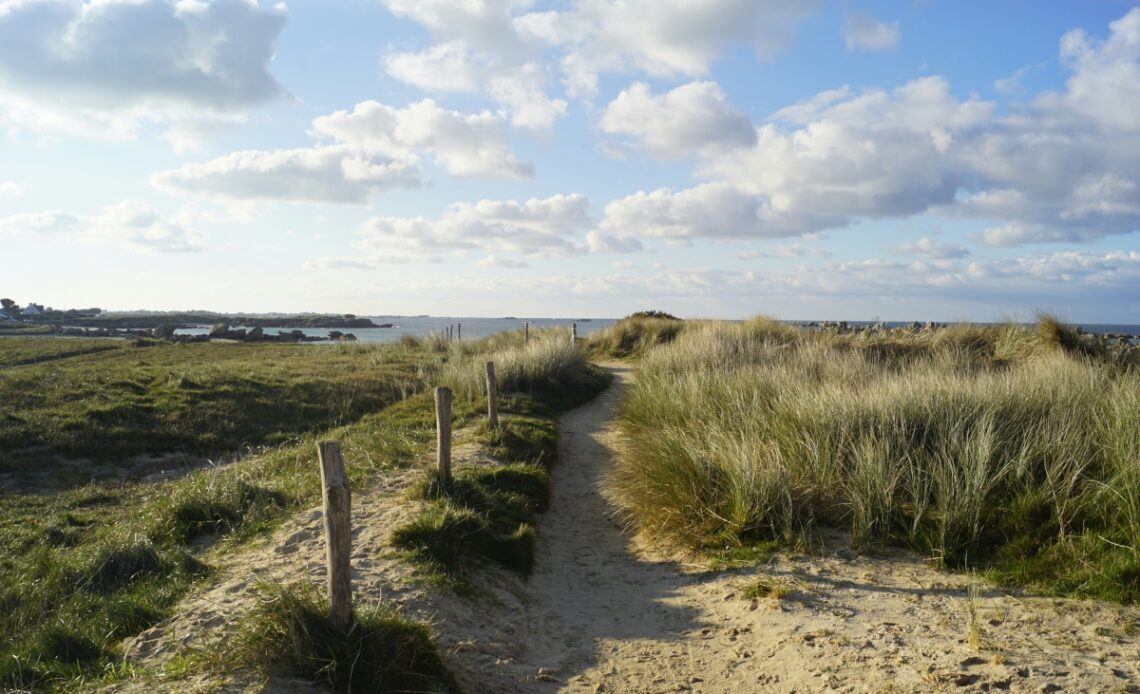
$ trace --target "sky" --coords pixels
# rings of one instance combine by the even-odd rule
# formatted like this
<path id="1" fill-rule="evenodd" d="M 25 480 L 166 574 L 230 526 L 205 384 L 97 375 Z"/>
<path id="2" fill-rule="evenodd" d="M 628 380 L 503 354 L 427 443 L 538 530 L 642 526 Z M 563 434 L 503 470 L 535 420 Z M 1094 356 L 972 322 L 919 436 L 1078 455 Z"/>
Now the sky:
<path id="1" fill-rule="evenodd" d="M 650 308 L 688 317 L 743 318 L 761 314 L 789 320 L 1024 321 L 1045 310 L 1072 322 L 1140 324 L 1140 2 L 1119 0 L 560 0 L 0 0 L 0 295 L 62 308 L 354 313 L 364 315 L 615 317 Z"/>

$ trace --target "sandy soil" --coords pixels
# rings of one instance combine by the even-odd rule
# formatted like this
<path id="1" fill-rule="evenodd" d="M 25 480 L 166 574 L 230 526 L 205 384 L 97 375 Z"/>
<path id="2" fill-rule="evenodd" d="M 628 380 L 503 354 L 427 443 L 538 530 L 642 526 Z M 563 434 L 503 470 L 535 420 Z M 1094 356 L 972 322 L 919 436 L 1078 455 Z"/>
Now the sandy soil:
<path id="1" fill-rule="evenodd" d="M 713 572 L 698 564 L 652 554 L 625 535 L 600 487 L 620 438 L 612 424 L 617 401 L 633 374 L 627 367 L 612 364 L 616 385 L 595 401 L 564 416 L 560 424 L 560 459 L 553 471 L 554 499 L 539 525 L 537 568 L 528 581 L 489 566 L 476 572 L 477 596 L 459 597 L 417 582 L 410 569 L 387 550 L 387 532 L 412 510 L 404 491 L 415 473 L 394 474 L 354 498 L 354 574 L 357 599 L 395 601 L 410 616 L 429 621 L 449 662 L 469 692 L 868 692 L 891 691 L 1140 692 L 1140 609 L 1091 602 L 1022 597 L 972 583 L 969 577 L 936 571 L 918 557 L 902 552 L 863 557 L 846 550 L 842 536 L 827 537 L 827 548 L 811 556 L 781 556 L 760 567 Z M 179 616 L 147 632 L 132 643 L 133 656 L 159 665 L 172 654 L 207 650 L 231 631 L 233 619 L 251 604 L 255 579 L 323 581 L 323 545 L 319 508 L 300 514 L 264 543 L 230 559 L 218 580 L 187 603 Z M 236 691 L 307 691 L 305 684 L 279 679 L 265 682 L 239 676 L 128 683 L 119 690 Z M 743 598 L 744 590 L 759 579 L 779 588 L 780 597 Z M 487 464 L 476 449 L 459 447 L 461 464 Z"/>

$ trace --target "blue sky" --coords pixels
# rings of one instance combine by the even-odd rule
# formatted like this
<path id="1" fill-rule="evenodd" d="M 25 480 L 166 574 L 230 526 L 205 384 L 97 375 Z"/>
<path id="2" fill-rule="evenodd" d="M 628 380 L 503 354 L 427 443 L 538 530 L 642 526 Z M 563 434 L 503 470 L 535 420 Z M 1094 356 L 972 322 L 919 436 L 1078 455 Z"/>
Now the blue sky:
<path id="1" fill-rule="evenodd" d="M 797 0 L 317 0 L 274 3 L 251 0 L 0 0 L 0 294 L 60 307 L 611 317 L 650 307 L 688 316 L 740 318 L 761 313 L 787 319 L 971 320 L 1024 319 L 1043 309 L 1075 322 L 1140 322 L 1140 3 L 1110 0 L 821 2 Z"/>

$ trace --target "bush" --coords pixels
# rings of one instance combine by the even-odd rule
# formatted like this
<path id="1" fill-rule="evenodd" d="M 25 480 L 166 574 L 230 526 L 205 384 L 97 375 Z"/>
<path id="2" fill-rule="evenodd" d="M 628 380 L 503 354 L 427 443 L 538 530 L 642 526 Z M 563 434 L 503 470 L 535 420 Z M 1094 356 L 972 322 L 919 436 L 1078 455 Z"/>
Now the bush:
<path id="1" fill-rule="evenodd" d="M 346 630 L 333 627 L 328 620 L 328 602 L 311 586 L 298 584 L 290 586 L 261 585 L 263 596 L 258 607 L 243 619 L 242 629 L 229 654 L 234 664 L 264 670 L 283 669 L 292 674 L 325 684 L 340 692 L 458 692 L 458 686 L 439 656 L 426 627 L 402 619 L 390 609 L 378 607 L 356 611 L 352 625 Z"/>

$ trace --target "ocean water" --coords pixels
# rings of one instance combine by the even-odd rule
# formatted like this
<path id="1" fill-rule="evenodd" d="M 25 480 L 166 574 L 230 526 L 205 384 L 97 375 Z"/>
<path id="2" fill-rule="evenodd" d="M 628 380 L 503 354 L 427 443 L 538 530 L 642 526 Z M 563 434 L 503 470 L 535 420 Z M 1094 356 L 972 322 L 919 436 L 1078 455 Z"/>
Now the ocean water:
<path id="1" fill-rule="evenodd" d="M 524 329 L 524 323 L 529 323 L 532 330 L 554 327 L 569 329 L 575 323 L 580 338 L 616 323 L 617 319 L 529 318 L 489 318 L 467 317 L 410 316 L 365 316 L 377 324 L 391 324 L 392 328 L 339 328 L 340 332 L 351 333 L 362 342 L 382 343 L 395 341 L 405 334 L 420 337 L 443 332 L 450 326 L 464 339 L 475 339 L 498 333 Z M 306 336 L 327 337 L 331 329 L 325 328 L 301 329 Z M 202 327 L 178 330 L 176 334 L 198 335 L 209 333 L 210 327 Z M 279 331 L 290 332 L 293 328 L 265 327 L 264 332 L 269 335 L 274 335 Z M 235 323 L 234 329 L 245 327 Z"/>
<path id="2" fill-rule="evenodd" d="M 577 324 L 578 336 L 583 337 L 614 324 L 619 319 L 529 318 L 504 317 L 499 318 L 420 316 L 366 316 L 378 324 L 392 324 L 391 328 L 340 328 L 342 332 L 354 334 L 360 341 L 377 343 L 394 342 L 405 334 L 421 337 L 434 333 L 442 333 L 450 326 L 455 326 L 463 339 L 475 339 L 506 331 L 522 330 L 525 323 L 529 322 L 532 329 L 559 327 L 569 329 L 572 324 Z M 1078 326 L 1086 332 L 1097 334 L 1113 333 L 1140 337 L 1140 325 L 1118 324 L 1084 324 Z M 330 329 L 326 328 L 301 329 L 306 336 L 327 337 Z M 209 326 L 178 330 L 178 334 L 198 335 L 209 333 Z M 272 335 L 279 331 L 290 332 L 292 328 L 266 327 L 265 333 Z M 893 322 L 885 321 L 884 325 L 892 328 L 909 326 L 910 322 Z M 871 326 L 877 321 L 848 321 L 851 326 Z M 793 324 L 804 325 L 812 321 L 786 321 Z M 245 326 L 233 325 L 235 329 Z"/>

